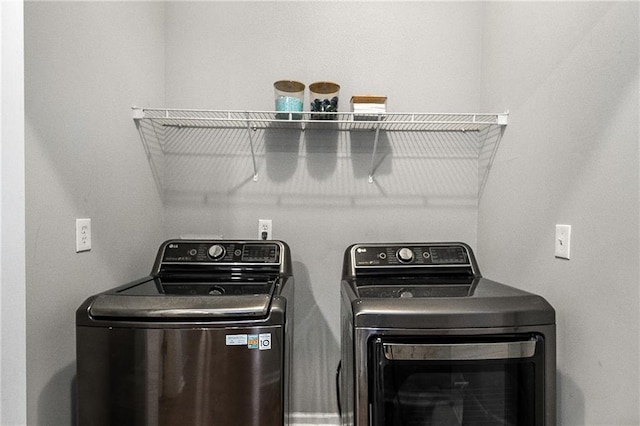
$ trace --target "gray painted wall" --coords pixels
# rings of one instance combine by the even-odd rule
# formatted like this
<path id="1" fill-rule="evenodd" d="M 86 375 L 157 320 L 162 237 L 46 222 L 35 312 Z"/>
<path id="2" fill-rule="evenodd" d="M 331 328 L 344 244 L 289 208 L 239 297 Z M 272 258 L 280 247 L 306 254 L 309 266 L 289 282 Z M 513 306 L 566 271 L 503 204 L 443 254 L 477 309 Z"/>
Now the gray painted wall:
<path id="1" fill-rule="evenodd" d="M 25 203 L 24 182 L 25 178 L 24 151 L 24 47 L 23 9 L 21 2 L 0 2 L 0 206 L 0 425 L 26 424 L 26 390 L 25 281 Z"/>
<path id="2" fill-rule="evenodd" d="M 480 261 L 484 274 L 546 296 L 557 310 L 559 425 L 639 425 L 639 324 L 639 166 L 639 2 L 615 3 L 580 2 L 576 3 L 491 3 L 485 9 L 483 108 L 510 108 L 510 123 L 498 153 L 479 210 L 478 243 Z M 554 224 L 572 224 L 571 261 L 554 258 Z"/>
<path id="3" fill-rule="evenodd" d="M 212 142 L 220 146 L 208 158 L 170 157 L 165 176 L 171 190 L 166 199 L 165 220 L 167 235 L 200 234 L 240 238 L 256 238 L 258 218 L 273 219 L 274 236 L 291 244 L 296 282 L 293 405 L 293 421 L 302 424 L 336 423 L 337 417 L 321 415 L 336 413 L 335 373 L 339 357 L 339 287 L 343 252 L 349 244 L 361 241 L 420 240 L 464 240 L 475 246 L 477 215 L 477 163 L 470 159 L 477 149 L 466 140 L 453 148 L 441 140 L 430 140 L 419 134 L 383 134 L 380 140 L 382 151 L 374 185 L 367 182 L 373 135 L 310 131 L 303 132 L 268 131 L 257 134 L 259 178 L 253 183 L 249 144 L 245 130 Z M 481 5 L 460 3 L 280 2 L 273 3 L 177 2 L 166 6 L 166 100 L 169 107 L 274 110 L 273 81 L 292 78 L 308 84 L 320 80 L 337 81 L 341 86 L 341 109 L 349 110 L 350 95 L 368 93 L 387 95 L 389 110 L 397 112 L 469 112 L 479 107 L 481 27 Z"/>
<path id="4" fill-rule="evenodd" d="M 638 3 L 532 3 L 330 2 L 263 3 L 181 2 L 172 3 L 30 2 L 25 4 L 27 197 L 27 388 L 29 424 L 71 424 L 74 365 L 74 311 L 86 296 L 146 273 L 160 240 L 184 234 L 222 235 L 229 238 L 253 238 L 259 217 L 274 220 L 274 236 L 288 242 L 293 249 L 297 289 L 294 407 L 300 424 L 334 423 L 334 372 L 338 357 L 338 287 L 343 248 L 355 241 L 462 239 L 476 246 L 483 274 L 545 295 L 558 309 L 561 425 L 638 424 L 638 308 Z M 193 160 L 172 159 L 167 168 L 171 189 L 162 205 L 130 116 L 130 105 L 233 109 L 273 109 L 272 81 L 283 78 L 339 81 L 343 109 L 353 93 L 387 94 L 390 111 L 511 111 L 510 122 L 479 207 L 475 206 L 476 165 L 468 159 L 468 143 L 451 150 L 438 141 L 388 135 L 382 137 L 382 152 L 373 186 L 367 183 L 369 139 L 361 135 L 309 132 L 298 137 L 277 131 L 259 135 L 259 181 L 253 183 L 248 144 L 244 136 L 230 134 L 231 149 L 214 139 L 215 156 Z M 553 225 L 563 222 L 574 225 L 573 258 L 568 263 L 553 259 Z M 94 248 L 90 253 L 74 254 L 74 218 L 85 216 L 93 218 Z M 621 253 L 597 250 L 604 243 L 624 247 Z M 610 282 L 605 294 L 598 285 Z M 596 267 L 594 257 L 604 256 Z"/>
<path id="5" fill-rule="evenodd" d="M 75 310 L 87 296 L 149 272 L 155 251 L 162 240 L 162 209 L 152 176 L 131 117 L 130 107 L 136 103 L 163 103 L 164 83 L 163 31 L 164 13 L 162 4 L 150 2 L 119 3 L 115 2 L 25 2 L 26 159 L 27 295 L 27 420 L 30 425 L 71 425 L 73 407 L 72 390 L 75 373 Z M 91 217 L 93 245 L 91 252 L 75 254 L 75 218 Z"/>

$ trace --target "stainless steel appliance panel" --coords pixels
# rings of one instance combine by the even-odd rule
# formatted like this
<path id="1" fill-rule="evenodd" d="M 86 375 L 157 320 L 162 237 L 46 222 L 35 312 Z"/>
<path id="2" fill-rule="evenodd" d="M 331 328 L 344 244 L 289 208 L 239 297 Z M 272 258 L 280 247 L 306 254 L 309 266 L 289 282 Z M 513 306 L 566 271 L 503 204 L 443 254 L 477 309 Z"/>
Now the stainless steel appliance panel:
<path id="1" fill-rule="evenodd" d="M 354 244 L 345 251 L 341 292 L 342 357 L 339 372 L 339 398 L 342 426 L 446 425 L 481 425 L 516 424 L 520 426 L 551 426 L 556 424 L 556 339 L 555 310 L 544 298 L 482 277 L 472 249 L 464 243 L 392 243 Z M 493 409 L 485 410 L 492 403 Z"/>
<path id="2" fill-rule="evenodd" d="M 500 424 L 524 426 L 544 426 L 544 337 L 534 333 L 525 335 L 505 335 L 452 337 L 448 336 L 423 337 L 419 339 L 407 337 L 379 337 L 370 342 L 370 353 L 373 358 L 373 386 L 376 390 L 372 406 L 372 424 L 378 426 L 431 425 L 472 425 L 476 426 Z"/>
<path id="3" fill-rule="evenodd" d="M 188 240 L 169 240 L 161 245 L 150 275 L 90 297 L 76 310 L 77 390 L 77 425 L 82 426 L 205 426 L 234 426 L 243 425 L 282 426 L 286 424 L 289 398 L 292 304 L 294 291 L 289 247 L 281 241 Z"/>
<path id="4" fill-rule="evenodd" d="M 284 421 L 283 403 L 284 381 L 283 326 L 258 327 L 190 328 L 81 327 L 77 329 L 78 347 L 78 375 L 92 379 L 78 382 L 78 404 L 84 408 L 79 411 L 78 425 L 88 426 L 127 426 L 203 425 L 226 426 L 248 425 L 281 426 Z"/>
<path id="5" fill-rule="evenodd" d="M 544 418 L 537 424 L 555 425 L 556 419 L 555 406 L 556 390 L 556 347 L 555 343 L 556 335 L 555 325 L 493 328 L 472 328 L 427 329 L 417 328 L 398 329 L 390 328 L 349 328 L 349 320 L 345 318 L 342 337 L 342 372 L 340 376 L 341 421 L 343 425 L 369 426 L 374 397 L 371 393 L 376 369 L 376 365 L 371 355 L 372 344 L 378 339 L 401 339 L 405 341 L 428 340 L 445 337 L 453 339 L 474 341 L 479 337 L 489 341 L 493 336 L 498 341 L 509 335 L 537 334 L 543 337 L 545 342 L 543 359 L 537 358 L 538 367 L 543 367 L 540 386 L 544 386 Z"/>

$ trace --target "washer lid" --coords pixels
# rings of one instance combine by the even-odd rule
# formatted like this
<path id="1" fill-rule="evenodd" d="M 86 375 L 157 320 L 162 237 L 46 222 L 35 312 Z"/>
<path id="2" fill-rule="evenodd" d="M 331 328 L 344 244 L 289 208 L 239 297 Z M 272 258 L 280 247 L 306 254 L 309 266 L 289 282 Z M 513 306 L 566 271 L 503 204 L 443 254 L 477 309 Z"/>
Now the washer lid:
<path id="1" fill-rule="evenodd" d="M 104 294 L 97 297 L 89 307 L 89 315 L 95 318 L 158 318 L 169 319 L 174 318 L 178 319 L 191 318 L 224 318 L 267 317 L 271 300 L 271 295 L 229 296 L 220 297 L 212 296 L 132 296 L 112 294 Z"/>
<path id="2" fill-rule="evenodd" d="M 212 280 L 201 282 L 172 281 L 168 283 L 158 278 L 153 278 L 98 295 L 88 307 L 88 314 L 94 318 L 147 318 L 178 319 L 193 318 L 216 319 L 249 318 L 265 318 L 268 314 L 276 282 L 267 280 L 238 282 Z"/>

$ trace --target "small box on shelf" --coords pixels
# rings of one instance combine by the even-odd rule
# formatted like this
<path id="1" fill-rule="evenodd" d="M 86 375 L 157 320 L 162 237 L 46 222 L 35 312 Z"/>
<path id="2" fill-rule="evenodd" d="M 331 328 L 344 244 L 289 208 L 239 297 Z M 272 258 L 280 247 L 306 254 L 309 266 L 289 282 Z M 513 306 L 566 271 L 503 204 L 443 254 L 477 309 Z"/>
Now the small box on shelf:
<path id="1" fill-rule="evenodd" d="M 354 114 L 353 116 L 355 121 L 377 121 L 382 115 L 386 113 L 386 102 L 387 98 L 385 96 L 369 95 L 354 95 L 351 99 L 351 109 Z"/>

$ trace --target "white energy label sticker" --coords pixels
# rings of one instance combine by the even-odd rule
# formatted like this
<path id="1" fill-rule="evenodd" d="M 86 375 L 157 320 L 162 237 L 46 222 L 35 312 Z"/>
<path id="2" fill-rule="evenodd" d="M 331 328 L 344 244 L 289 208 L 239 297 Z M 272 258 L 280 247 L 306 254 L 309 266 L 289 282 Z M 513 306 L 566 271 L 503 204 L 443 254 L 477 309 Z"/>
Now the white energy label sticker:
<path id="1" fill-rule="evenodd" d="M 226 345 L 229 346 L 242 346 L 247 345 L 248 341 L 248 338 L 246 334 L 240 334 L 236 335 L 227 335 L 226 338 Z"/>
<path id="2" fill-rule="evenodd" d="M 271 333 L 266 333 L 262 334 L 259 334 L 259 350 L 270 350 L 271 348 Z"/>

